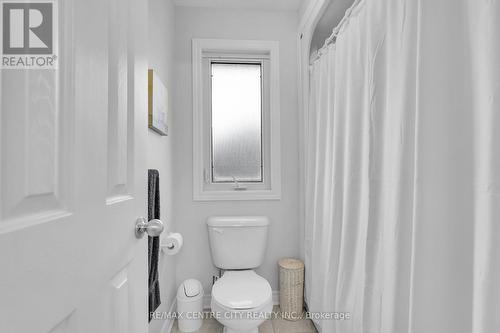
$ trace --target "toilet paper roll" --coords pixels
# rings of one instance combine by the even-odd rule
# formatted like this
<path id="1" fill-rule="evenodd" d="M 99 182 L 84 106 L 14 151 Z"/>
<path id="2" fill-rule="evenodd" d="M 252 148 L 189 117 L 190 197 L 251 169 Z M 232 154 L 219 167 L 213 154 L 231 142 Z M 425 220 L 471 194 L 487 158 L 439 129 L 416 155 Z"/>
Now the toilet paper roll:
<path id="1" fill-rule="evenodd" d="M 165 253 L 169 255 L 173 255 L 177 254 L 180 250 L 183 244 L 183 238 L 181 234 L 179 233 L 171 233 L 169 234 L 168 234 L 164 241 L 164 245 L 162 245 L 162 249 Z"/>

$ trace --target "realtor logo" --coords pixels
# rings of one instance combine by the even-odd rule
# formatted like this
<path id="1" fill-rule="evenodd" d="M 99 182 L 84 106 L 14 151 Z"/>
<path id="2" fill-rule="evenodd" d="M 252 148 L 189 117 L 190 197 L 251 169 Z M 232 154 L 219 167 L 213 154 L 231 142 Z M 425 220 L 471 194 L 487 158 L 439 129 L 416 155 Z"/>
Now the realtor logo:
<path id="1" fill-rule="evenodd" d="M 57 27 L 56 22 L 57 16 L 55 0 L 33 2 L 6 0 L 1 0 L 2 34 L 2 60 L 1 67 L 4 69 L 49 69 L 57 67 L 57 55 L 55 55 L 57 39 Z"/>

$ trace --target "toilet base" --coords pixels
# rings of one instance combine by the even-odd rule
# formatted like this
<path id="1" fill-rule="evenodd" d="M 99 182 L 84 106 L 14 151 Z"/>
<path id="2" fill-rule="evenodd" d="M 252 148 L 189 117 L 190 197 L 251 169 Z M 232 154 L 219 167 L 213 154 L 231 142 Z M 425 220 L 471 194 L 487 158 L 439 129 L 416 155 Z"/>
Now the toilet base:
<path id="1" fill-rule="evenodd" d="M 248 331 L 237 331 L 233 329 L 226 327 L 224 327 L 223 332 L 224 333 L 258 333 L 258 327 L 250 330 Z"/>

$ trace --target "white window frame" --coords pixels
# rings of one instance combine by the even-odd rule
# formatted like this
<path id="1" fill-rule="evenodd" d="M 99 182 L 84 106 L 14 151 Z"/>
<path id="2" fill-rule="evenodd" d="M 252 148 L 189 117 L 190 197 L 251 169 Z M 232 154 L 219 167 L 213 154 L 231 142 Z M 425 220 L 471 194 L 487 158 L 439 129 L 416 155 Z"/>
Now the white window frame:
<path id="1" fill-rule="evenodd" d="M 192 44 L 193 84 L 193 201 L 233 200 L 281 200 L 281 160 L 280 137 L 279 43 L 274 41 L 206 39 L 193 39 Z M 207 57 L 212 58 L 234 59 L 254 61 L 258 59 L 268 59 L 269 69 L 267 70 L 269 78 L 265 80 L 268 86 L 263 92 L 268 99 L 268 107 L 263 109 L 263 163 L 264 181 L 263 186 L 247 183 L 239 184 L 246 190 L 235 190 L 233 184 L 211 183 L 211 157 L 210 134 L 210 123 L 207 119 L 211 113 L 204 96 L 206 92 L 206 83 L 204 61 Z"/>

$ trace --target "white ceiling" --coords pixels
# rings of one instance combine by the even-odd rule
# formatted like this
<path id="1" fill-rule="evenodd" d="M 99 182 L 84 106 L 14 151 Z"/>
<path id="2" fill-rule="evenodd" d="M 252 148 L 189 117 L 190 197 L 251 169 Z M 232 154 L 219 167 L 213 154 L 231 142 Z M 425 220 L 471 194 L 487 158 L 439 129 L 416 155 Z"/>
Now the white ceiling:
<path id="1" fill-rule="evenodd" d="M 225 8 L 250 9 L 270 10 L 277 11 L 297 11 L 299 8 L 303 0 L 174 0 L 175 6 L 198 7 Z"/>

